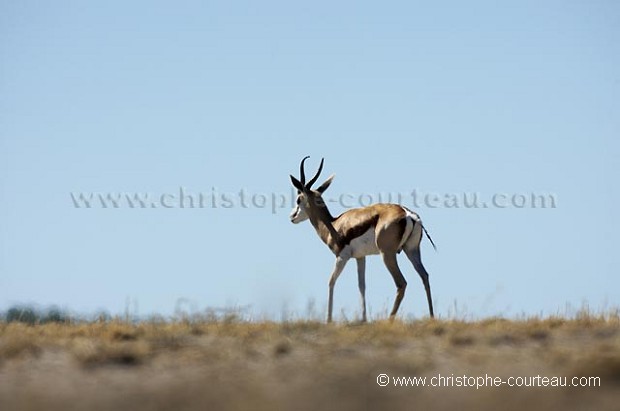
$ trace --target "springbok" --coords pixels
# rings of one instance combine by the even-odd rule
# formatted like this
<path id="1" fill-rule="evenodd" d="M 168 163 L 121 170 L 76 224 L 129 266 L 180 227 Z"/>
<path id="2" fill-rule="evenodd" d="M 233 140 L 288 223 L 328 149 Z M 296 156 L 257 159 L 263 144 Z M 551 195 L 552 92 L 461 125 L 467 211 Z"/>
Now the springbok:
<path id="1" fill-rule="evenodd" d="M 349 259 L 354 257 L 357 262 L 358 282 L 362 308 L 362 322 L 366 322 L 365 279 L 365 257 L 369 255 L 381 254 L 383 261 L 393 278 L 397 289 L 395 301 L 389 319 L 394 319 L 404 296 L 407 283 L 397 264 L 397 253 L 403 250 L 421 278 L 425 288 L 431 318 L 434 317 L 431 293 L 428 273 L 422 263 L 420 253 L 420 243 L 424 232 L 433 246 L 435 245 L 424 227 L 418 214 L 400 205 L 394 204 L 374 204 L 366 207 L 351 209 L 336 217 L 332 216 L 321 196 L 331 184 L 335 175 L 332 175 L 315 190 L 311 188 L 318 178 L 323 168 L 324 159 L 322 159 L 316 175 L 306 183 L 304 165 L 309 156 L 305 156 L 300 163 L 300 180 L 291 175 L 292 184 L 298 191 L 296 205 L 290 216 L 291 222 L 296 224 L 309 219 L 321 239 L 337 257 L 329 282 L 329 291 L 327 323 L 332 321 L 334 285 Z"/>

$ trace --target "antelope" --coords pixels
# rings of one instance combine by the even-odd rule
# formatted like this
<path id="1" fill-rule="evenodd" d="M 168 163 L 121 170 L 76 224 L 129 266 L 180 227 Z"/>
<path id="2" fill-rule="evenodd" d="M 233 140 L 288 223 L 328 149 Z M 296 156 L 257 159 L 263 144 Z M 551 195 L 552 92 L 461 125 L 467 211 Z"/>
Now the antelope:
<path id="1" fill-rule="evenodd" d="M 362 312 L 362 322 L 366 322 L 365 276 L 366 256 L 380 254 L 386 267 L 392 276 L 397 289 L 395 300 L 390 315 L 390 320 L 394 319 L 405 294 L 407 283 L 397 263 L 397 254 L 403 250 L 422 280 L 427 296 L 430 317 L 434 318 L 432 299 L 428 273 L 422 263 L 420 253 L 420 244 L 424 232 L 435 249 L 435 244 L 426 230 L 418 214 L 401 205 L 380 203 L 361 208 L 350 209 L 336 217 L 332 216 L 322 197 L 336 175 L 331 175 L 317 189 L 312 189 L 323 169 L 324 159 L 321 160 L 317 173 L 306 183 L 304 162 L 310 157 L 306 156 L 300 163 L 300 180 L 290 175 L 291 182 L 297 190 L 296 205 L 290 216 L 291 222 L 296 224 L 309 219 L 320 238 L 337 257 L 329 282 L 327 323 L 332 321 L 334 287 L 346 264 L 351 258 L 355 258 L 357 263 L 358 285 L 361 298 Z"/>

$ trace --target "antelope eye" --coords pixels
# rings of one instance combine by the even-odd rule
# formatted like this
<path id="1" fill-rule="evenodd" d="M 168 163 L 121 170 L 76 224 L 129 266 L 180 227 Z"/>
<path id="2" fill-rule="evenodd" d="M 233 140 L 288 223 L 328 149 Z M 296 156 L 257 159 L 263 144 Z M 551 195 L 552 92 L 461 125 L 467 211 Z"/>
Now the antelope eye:
<path id="1" fill-rule="evenodd" d="M 299 205 L 301 201 L 299 197 L 296 199 L 296 204 Z"/>

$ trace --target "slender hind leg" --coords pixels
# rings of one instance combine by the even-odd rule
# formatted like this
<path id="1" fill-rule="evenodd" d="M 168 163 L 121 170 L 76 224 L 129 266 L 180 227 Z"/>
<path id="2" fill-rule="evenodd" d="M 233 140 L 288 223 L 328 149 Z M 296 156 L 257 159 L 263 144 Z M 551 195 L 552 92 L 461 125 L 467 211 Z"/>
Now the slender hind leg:
<path id="1" fill-rule="evenodd" d="M 382 256 L 385 266 L 387 267 L 393 278 L 397 288 L 397 292 L 392 311 L 391 310 L 390 316 L 390 320 L 394 319 L 405 293 L 407 282 L 404 277 L 398 266 L 395 252 L 383 252 Z"/>
<path id="2" fill-rule="evenodd" d="M 421 278 L 424 285 L 427 297 L 429 309 L 430 317 L 434 319 L 434 314 L 431 293 L 430 285 L 429 280 L 429 275 L 422 263 L 421 259 L 420 250 L 419 246 L 409 248 L 405 248 L 405 253 L 409 259 L 412 263 L 415 269 Z"/>
<path id="3" fill-rule="evenodd" d="M 365 257 L 361 257 L 356 259 L 357 263 L 358 273 L 358 283 L 361 300 L 362 310 L 362 322 L 367 322 L 366 308 L 365 291 L 366 287 L 365 282 Z"/>

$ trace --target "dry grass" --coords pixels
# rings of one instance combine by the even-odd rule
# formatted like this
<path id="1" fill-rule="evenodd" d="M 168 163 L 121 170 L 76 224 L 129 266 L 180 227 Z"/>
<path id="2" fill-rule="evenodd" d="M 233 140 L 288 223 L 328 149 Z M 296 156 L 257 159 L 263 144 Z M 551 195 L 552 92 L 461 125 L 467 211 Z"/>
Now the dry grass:
<path id="1" fill-rule="evenodd" d="M 0 410 L 151 410 L 170 409 L 187 410 L 220 409 L 224 410 L 321 409 L 353 410 L 379 408 L 404 409 L 429 408 L 524 409 L 616 409 L 620 399 L 620 317 L 616 313 L 608 315 L 579 315 L 572 318 L 535 318 L 512 321 L 496 318 L 473 322 L 451 320 L 327 325 L 312 321 L 247 323 L 234 321 L 174 322 L 145 322 L 134 324 L 117 321 L 96 323 L 28 325 L 17 323 L 0 323 Z M 527 388 L 399 387 L 378 387 L 376 377 L 380 373 L 396 376 L 466 375 L 471 376 L 568 376 L 595 376 L 601 378 L 601 387 L 552 388 L 548 387 Z"/>

